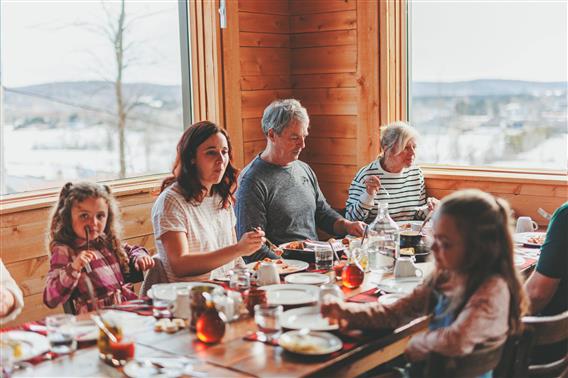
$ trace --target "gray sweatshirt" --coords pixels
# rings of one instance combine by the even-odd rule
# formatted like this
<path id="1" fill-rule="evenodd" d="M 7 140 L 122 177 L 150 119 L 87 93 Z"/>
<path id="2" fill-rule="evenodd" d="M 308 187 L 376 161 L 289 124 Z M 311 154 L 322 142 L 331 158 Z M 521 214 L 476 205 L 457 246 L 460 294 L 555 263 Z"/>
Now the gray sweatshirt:
<path id="1" fill-rule="evenodd" d="M 274 243 L 279 244 L 295 240 L 303 240 L 308 239 L 317 240 L 317 226 L 330 234 L 334 234 L 333 225 L 341 217 L 327 202 L 319 187 L 316 176 L 312 169 L 304 162 L 297 160 L 286 166 L 281 166 L 267 163 L 258 156 L 243 169 L 239 177 L 239 185 L 236 195 L 237 236 L 239 240 L 243 234 L 254 227 L 259 226 L 265 231 L 266 237 Z M 247 262 L 258 260 L 267 256 L 276 258 L 265 245 L 261 250 L 246 258 Z"/>

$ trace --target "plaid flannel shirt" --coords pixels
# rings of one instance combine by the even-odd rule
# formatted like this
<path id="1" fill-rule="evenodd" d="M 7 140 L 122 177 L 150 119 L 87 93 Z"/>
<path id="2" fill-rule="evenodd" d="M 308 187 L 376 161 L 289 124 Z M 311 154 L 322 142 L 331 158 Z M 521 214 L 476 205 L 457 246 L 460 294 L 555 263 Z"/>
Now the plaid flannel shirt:
<path id="1" fill-rule="evenodd" d="M 103 247 L 96 248 L 95 242 L 91 245 L 90 249 L 95 251 L 96 258 L 89 263 L 93 272 L 87 273 L 84 269 L 79 272 L 73 269 L 71 265 L 80 252 L 86 249 L 86 242 L 77 241 L 74 247 L 62 244 L 56 244 L 51 250 L 50 269 L 47 276 L 46 286 L 43 293 L 43 300 L 48 307 L 53 308 L 70 300 L 74 303 L 76 312 L 81 313 L 93 310 L 87 285 L 83 277 L 88 276 L 92 282 L 97 302 L 99 307 L 120 303 L 125 300 L 135 299 L 137 295 L 133 292 L 131 284 L 126 283 L 118 260 L 115 254 Z M 131 269 L 138 258 L 149 254 L 144 247 L 130 246 L 125 243 L 124 248 L 129 258 Z"/>

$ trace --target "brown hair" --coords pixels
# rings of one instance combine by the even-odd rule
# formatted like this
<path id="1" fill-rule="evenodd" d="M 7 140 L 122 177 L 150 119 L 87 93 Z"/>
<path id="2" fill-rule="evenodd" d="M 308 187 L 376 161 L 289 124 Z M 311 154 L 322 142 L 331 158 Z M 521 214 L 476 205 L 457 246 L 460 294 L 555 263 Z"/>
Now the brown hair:
<path id="1" fill-rule="evenodd" d="M 182 194 L 187 201 L 196 204 L 201 203 L 203 199 L 207 194 L 206 189 L 200 182 L 195 161 L 198 146 L 205 142 L 208 138 L 218 133 L 223 134 L 227 141 L 229 158 L 229 162 L 220 183 L 213 185 L 212 191 L 219 194 L 222 198 L 220 205 L 224 208 L 229 207 L 234 201 L 234 194 L 236 190 L 238 170 L 232 164 L 232 149 L 230 139 L 226 131 L 210 121 L 201 121 L 190 126 L 183 134 L 177 146 L 177 152 L 171 175 L 162 182 L 160 193 L 176 181 L 182 190 Z"/>
<path id="2" fill-rule="evenodd" d="M 97 241 L 101 243 L 104 247 L 115 253 L 124 274 L 129 272 L 129 259 L 120 242 L 120 227 L 119 214 L 115 200 L 108 186 L 89 182 L 82 182 L 74 184 L 68 181 L 61 190 L 58 201 L 54 207 L 50 221 L 49 248 L 51 251 L 55 244 L 64 244 L 68 246 L 74 246 L 74 242 L 77 236 L 73 230 L 72 221 L 71 210 L 74 205 L 89 198 L 100 198 L 104 199 L 108 207 L 108 216 L 106 225 L 104 231 L 104 235 L 100 236 Z"/>
<path id="3" fill-rule="evenodd" d="M 518 272 L 514 264 L 514 251 L 512 237 L 512 226 L 511 209 L 506 201 L 479 190 L 463 190 L 451 194 L 443 199 L 434 216 L 434 221 L 442 215 L 450 216 L 455 221 L 464 243 L 465 252 L 464 263 L 460 270 L 467 275 L 465 290 L 461 298 L 455 298 L 459 303 L 453 303 L 450 307 L 457 308 L 459 312 L 479 287 L 483 283 L 491 276 L 500 276 L 506 281 L 510 293 L 509 312 L 509 329 L 511 334 L 518 334 L 522 328 L 521 317 L 528 312 L 529 303 Z M 445 272 L 436 272 L 432 279 L 444 280 Z"/>

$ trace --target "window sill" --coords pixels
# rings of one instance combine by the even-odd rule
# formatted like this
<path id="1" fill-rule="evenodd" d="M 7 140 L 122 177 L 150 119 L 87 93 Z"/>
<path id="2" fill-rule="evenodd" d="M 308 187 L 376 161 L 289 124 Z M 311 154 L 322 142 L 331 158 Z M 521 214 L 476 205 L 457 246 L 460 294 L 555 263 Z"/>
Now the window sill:
<path id="1" fill-rule="evenodd" d="M 59 194 L 60 188 L 52 189 L 22 193 L 0 196 L 0 213 L 2 215 L 16 212 L 51 207 L 56 202 Z M 120 180 L 116 180 L 109 182 L 103 182 L 101 183 L 109 185 L 114 196 L 118 198 L 129 195 L 153 192 L 159 188 L 163 179 L 169 175 L 161 174 Z"/>
<path id="2" fill-rule="evenodd" d="M 497 182 L 507 182 L 528 183 L 546 185 L 566 185 L 568 182 L 568 174 L 557 171 L 536 171 L 508 169 L 501 169 L 482 167 L 456 167 L 436 165 L 420 165 L 426 178 L 437 179 L 444 179 L 469 180 Z"/>

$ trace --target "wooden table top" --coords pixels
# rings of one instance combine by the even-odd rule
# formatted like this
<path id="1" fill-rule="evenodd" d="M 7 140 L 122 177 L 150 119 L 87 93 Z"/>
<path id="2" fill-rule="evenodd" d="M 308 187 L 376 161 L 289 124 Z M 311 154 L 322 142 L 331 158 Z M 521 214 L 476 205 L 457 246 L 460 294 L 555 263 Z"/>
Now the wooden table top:
<path id="1" fill-rule="evenodd" d="M 187 357 L 191 359 L 195 369 L 204 372 L 209 376 L 294 377 L 317 376 L 356 376 L 396 357 L 403 353 L 410 338 L 417 333 L 424 331 L 427 325 L 427 317 L 418 319 L 396 330 L 378 332 L 368 340 L 341 354 L 320 358 L 307 357 L 290 354 L 278 346 L 273 346 L 257 341 L 246 341 L 243 337 L 249 333 L 258 330 L 253 320 L 249 315 L 243 315 L 239 320 L 227 324 L 225 336 L 219 344 L 208 345 L 198 341 L 195 334 L 186 329 L 173 334 L 159 333 L 152 330 L 144 330 L 135 336 L 136 350 L 136 358 L 141 359 L 153 357 Z M 122 376 L 121 371 L 106 364 L 98 358 L 98 349 L 94 346 L 79 350 L 72 355 L 62 357 L 36 365 L 33 372 L 34 376 L 98 376 L 117 377 Z M 375 287 L 376 276 L 367 273 L 363 285 L 356 289 L 343 289 L 347 299 Z M 427 276 L 432 270 L 433 264 L 428 262 L 417 264 Z"/>
<path id="2" fill-rule="evenodd" d="M 244 340 L 244 336 L 257 330 L 254 319 L 244 314 L 239 320 L 227 324 L 225 336 L 219 344 L 208 345 L 198 341 L 195 334 L 186 329 L 173 334 L 159 333 L 152 330 L 144 330 L 134 336 L 136 346 L 135 357 L 139 359 L 154 357 L 187 357 L 195 361 L 194 368 L 211 376 L 231 377 L 235 376 L 290 377 L 300 377 L 316 375 L 337 376 L 353 376 L 368 370 L 401 354 L 412 335 L 424 329 L 426 325 L 425 317 L 396 330 L 377 333 L 377 337 L 356 346 L 342 354 L 318 358 L 294 355 L 285 351 L 281 347 L 268 345 L 261 342 Z M 116 377 L 123 376 L 120 370 L 106 364 L 98 358 L 98 351 L 96 345 L 76 351 L 73 355 L 60 357 L 34 366 L 33 376 L 99 376 Z M 356 289 L 343 289 L 347 299 L 375 287 L 373 283 L 376 278 L 367 273 L 363 285 Z M 418 264 L 427 273 L 431 268 L 431 263 Z"/>

